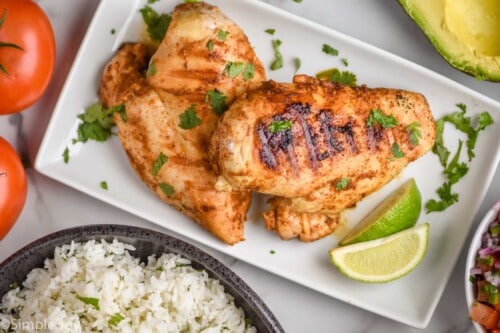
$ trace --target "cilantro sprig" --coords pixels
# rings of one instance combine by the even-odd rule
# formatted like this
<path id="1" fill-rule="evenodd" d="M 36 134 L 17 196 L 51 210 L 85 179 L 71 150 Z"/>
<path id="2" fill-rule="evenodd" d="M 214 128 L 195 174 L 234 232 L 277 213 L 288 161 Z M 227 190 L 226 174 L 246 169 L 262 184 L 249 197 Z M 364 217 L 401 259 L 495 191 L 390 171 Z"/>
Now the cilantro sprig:
<path id="1" fill-rule="evenodd" d="M 97 102 L 86 108 L 85 112 L 77 116 L 81 121 L 77 130 L 77 138 L 73 140 L 73 143 L 80 142 L 84 143 L 91 139 L 99 142 L 104 142 L 113 134 L 112 129 L 115 125 L 113 118 L 114 113 L 119 113 L 123 121 L 127 121 L 127 118 L 124 105 L 119 105 L 105 108 L 101 103 Z"/>
<path id="2" fill-rule="evenodd" d="M 157 13 L 153 8 L 148 5 L 146 5 L 139 10 L 145 23 L 147 27 L 147 31 L 150 39 L 156 42 L 161 42 L 164 37 L 172 19 L 170 15 L 164 13 L 162 14 Z"/>
<path id="3" fill-rule="evenodd" d="M 473 124 L 471 118 L 466 116 L 467 108 L 462 102 L 456 105 L 460 110 L 447 115 L 440 119 L 436 123 L 436 139 L 433 147 L 432 152 L 437 155 L 443 168 L 443 173 L 445 177 L 445 181 L 436 191 L 439 199 L 431 199 L 426 202 L 425 207 L 427 213 L 442 211 L 459 201 L 459 194 L 452 191 L 452 186 L 465 176 L 469 170 L 467 163 L 460 160 L 461 153 L 463 146 L 463 141 L 459 139 L 457 150 L 450 161 L 448 161 L 451 154 L 445 144 L 443 136 L 445 123 L 450 123 L 458 130 L 467 136 L 466 142 L 468 161 L 469 162 L 475 157 L 474 150 L 479 133 L 484 130 L 494 122 L 490 114 L 485 111 L 478 115 L 476 127 Z"/>

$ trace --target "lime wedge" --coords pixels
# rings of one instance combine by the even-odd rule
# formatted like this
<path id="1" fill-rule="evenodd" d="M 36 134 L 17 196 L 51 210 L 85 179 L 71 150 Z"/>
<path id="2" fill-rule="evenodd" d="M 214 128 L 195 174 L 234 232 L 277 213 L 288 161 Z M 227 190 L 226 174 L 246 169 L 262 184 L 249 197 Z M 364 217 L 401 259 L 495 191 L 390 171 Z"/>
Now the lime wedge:
<path id="1" fill-rule="evenodd" d="M 416 185 L 415 180 L 412 178 L 392 193 L 365 217 L 362 221 L 341 240 L 340 244 L 341 246 L 384 237 L 411 227 L 415 225 L 420 215 L 422 202 L 420 192 Z"/>
<path id="2" fill-rule="evenodd" d="M 331 262 L 344 274 L 353 279 L 365 282 L 378 283 L 391 281 L 399 278 L 407 274 L 415 268 L 422 260 L 427 250 L 429 230 L 429 223 L 424 223 L 384 238 L 349 245 L 335 248 L 329 251 Z"/>

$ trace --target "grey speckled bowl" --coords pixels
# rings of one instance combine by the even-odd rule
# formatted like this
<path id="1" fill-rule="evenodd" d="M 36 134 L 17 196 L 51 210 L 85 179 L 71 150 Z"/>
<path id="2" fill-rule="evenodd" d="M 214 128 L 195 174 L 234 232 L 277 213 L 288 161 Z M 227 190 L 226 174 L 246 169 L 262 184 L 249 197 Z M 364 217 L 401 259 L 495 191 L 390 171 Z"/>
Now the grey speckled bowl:
<path id="1" fill-rule="evenodd" d="M 179 254 L 192 261 L 193 267 L 205 269 L 211 277 L 219 279 L 225 288 L 226 292 L 234 296 L 236 304 L 244 309 L 246 316 L 252 320 L 252 324 L 257 328 L 258 332 L 285 332 L 280 324 L 269 309 L 258 296 L 245 282 L 226 266 L 218 260 L 192 245 L 168 235 L 147 229 L 122 225 L 89 225 L 62 230 L 46 236 L 35 241 L 16 252 L 0 264 L 0 295 L 4 295 L 9 289 L 12 283 L 21 284 L 32 269 L 38 267 L 43 267 L 44 258 L 52 258 L 55 247 L 75 241 L 82 242 L 94 239 L 104 239 L 108 241 L 116 239 L 122 242 L 134 245 L 136 249 L 132 254 L 144 261 L 152 254 L 160 255 L 167 252 Z"/>

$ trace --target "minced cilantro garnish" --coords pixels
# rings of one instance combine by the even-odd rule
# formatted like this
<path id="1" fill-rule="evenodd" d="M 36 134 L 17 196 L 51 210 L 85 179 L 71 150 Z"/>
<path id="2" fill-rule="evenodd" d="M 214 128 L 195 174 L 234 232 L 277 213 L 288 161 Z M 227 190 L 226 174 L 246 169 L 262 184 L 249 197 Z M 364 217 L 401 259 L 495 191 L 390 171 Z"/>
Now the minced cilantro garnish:
<path id="1" fill-rule="evenodd" d="M 284 131 L 290 129 L 292 124 L 290 120 L 278 120 L 271 122 L 268 128 L 271 133 L 275 134 L 281 131 Z"/>
<path id="2" fill-rule="evenodd" d="M 108 185 L 106 181 L 101 181 L 100 183 L 100 187 L 105 190 L 108 190 Z"/>
<path id="3" fill-rule="evenodd" d="M 275 58 L 270 66 L 271 70 L 277 70 L 283 67 L 283 58 L 280 49 L 281 44 L 282 44 L 281 40 L 277 39 L 276 40 L 272 40 L 272 44 L 274 52 Z"/>
<path id="4" fill-rule="evenodd" d="M 450 162 L 448 160 L 451 154 L 445 145 L 443 137 L 445 123 L 450 123 L 458 130 L 464 133 L 467 137 L 466 143 L 468 159 L 469 163 L 474 157 L 474 150 L 478 134 L 494 123 L 493 119 L 489 113 L 485 111 L 478 115 L 475 128 L 472 122 L 471 118 L 466 116 L 467 106 L 459 102 L 456 106 L 461 110 L 445 116 L 436 122 L 437 136 L 433 147 L 432 152 L 438 156 L 443 169 L 443 173 L 446 180 L 436 191 L 438 195 L 439 200 L 433 199 L 428 200 L 425 205 L 426 213 L 437 211 L 442 211 L 459 201 L 459 194 L 452 191 L 452 186 L 467 174 L 469 168 L 466 162 L 460 162 L 461 151 L 463 146 L 463 141 L 459 139 L 457 150 Z"/>
<path id="5" fill-rule="evenodd" d="M 207 92 L 205 99 L 205 102 L 210 102 L 211 109 L 215 114 L 219 116 L 223 114 L 227 109 L 228 108 L 227 101 L 227 96 L 220 92 L 216 89 Z"/>
<path id="6" fill-rule="evenodd" d="M 70 148 L 66 147 L 63 152 L 63 160 L 66 165 L 69 161 L 69 149 Z"/>
<path id="7" fill-rule="evenodd" d="M 152 76 L 156 74 L 157 72 L 155 61 L 154 59 L 152 60 L 151 60 L 149 64 L 146 72 L 146 76 Z"/>
<path id="8" fill-rule="evenodd" d="M 393 156 L 397 158 L 401 158 L 405 156 L 404 152 L 401 149 L 398 143 L 394 142 L 391 147 L 391 152 Z"/>
<path id="9" fill-rule="evenodd" d="M 115 313 L 108 321 L 108 324 L 111 326 L 117 326 L 121 321 L 125 319 L 126 318 L 119 313 Z"/>
<path id="10" fill-rule="evenodd" d="M 409 136 L 409 141 L 413 144 L 411 145 L 416 146 L 418 145 L 422 135 L 420 131 L 420 127 L 421 127 L 420 123 L 416 122 L 413 122 L 405 128 Z"/>
<path id="11" fill-rule="evenodd" d="M 267 29 L 266 28 L 265 32 L 271 35 L 274 35 L 275 31 L 275 29 L 271 28 Z"/>
<path id="12" fill-rule="evenodd" d="M 244 81 L 246 81 L 254 77 L 254 72 L 255 68 L 253 64 L 251 63 L 236 62 L 228 61 L 224 69 L 223 73 L 228 75 L 229 77 L 234 79 L 235 78 L 239 75 L 243 73 L 243 77 Z"/>
<path id="13" fill-rule="evenodd" d="M 368 127 L 372 127 L 376 124 L 378 124 L 383 128 L 391 128 L 396 126 L 397 122 L 396 118 L 392 115 L 386 115 L 380 110 L 376 109 L 372 109 L 366 121 L 366 123 Z"/>
<path id="14" fill-rule="evenodd" d="M 334 48 L 327 44 L 323 44 L 322 51 L 327 54 L 331 55 L 336 56 L 339 54 L 338 50 Z"/>
<path id="15" fill-rule="evenodd" d="M 222 41 L 226 41 L 227 37 L 229 34 L 229 32 L 221 29 L 219 29 L 217 33 L 218 38 Z"/>
<path id="16" fill-rule="evenodd" d="M 319 79 L 326 79 L 334 83 L 338 83 L 354 87 L 355 86 L 357 85 L 357 79 L 355 74 L 349 71 L 341 71 L 336 68 L 331 69 L 327 70 L 317 73 L 316 76 Z"/>
<path id="17" fill-rule="evenodd" d="M 212 51 L 214 47 L 213 42 L 211 39 L 207 42 L 206 46 L 209 51 Z"/>
<path id="18" fill-rule="evenodd" d="M 77 139 L 73 139 L 73 143 L 80 142 L 86 143 L 89 139 L 101 142 L 105 141 L 113 134 L 112 129 L 115 125 L 113 119 L 113 114 L 117 112 L 120 113 L 122 119 L 126 119 L 125 106 L 123 105 L 119 105 L 108 108 L 103 107 L 100 103 L 97 102 L 89 106 L 84 113 L 78 115 L 77 117 L 82 121 L 79 125 L 77 131 Z"/>
<path id="19" fill-rule="evenodd" d="M 179 126 L 183 129 L 191 129 L 195 127 L 200 125 L 203 121 L 197 116 L 195 108 L 196 108 L 196 104 L 192 104 L 189 108 L 186 109 L 183 113 L 179 115 L 180 123 L 179 121 Z"/>
<path id="20" fill-rule="evenodd" d="M 172 197 L 175 191 L 174 190 L 173 186 L 169 184 L 165 183 L 161 182 L 163 183 L 159 183 L 158 185 L 163 192 L 169 197 Z"/>
<path id="21" fill-rule="evenodd" d="M 335 183 L 335 188 L 338 192 L 339 191 L 346 189 L 350 182 L 350 179 L 348 178 L 343 177 Z"/>
<path id="22" fill-rule="evenodd" d="M 140 9 L 140 12 L 145 23 L 147 27 L 147 31 L 150 39 L 156 42 L 161 42 L 165 35 L 169 25 L 171 21 L 171 16 L 167 14 L 159 14 L 150 6 L 147 5 Z"/>
<path id="23" fill-rule="evenodd" d="M 160 152 L 153 164 L 152 169 L 152 174 L 153 176 L 157 176 L 157 175 L 164 164 L 168 162 L 168 155 L 167 157 L 164 153 Z"/>
<path id="24" fill-rule="evenodd" d="M 345 66 L 347 67 L 349 63 L 348 62 L 347 58 L 342 58 L 341 61 L 344 65 Z"/>
<path id="25" fill-rule="evenodd" d="M 299 70 L 301 66 L 301 59 L 297 57 L 297 58 L 294 59 L 295 68 L 295 72 L 296 74 Z"/>
<path id="26" fill-rule="evenodd" d="M 97 310 L 99 311 L 100 310 L 99 303 L 99 299 L 97 298 L 89 297 L 85 297 L 77 295 L 75 296 L 81 301 L 86 304 L 91 305 Z"/>

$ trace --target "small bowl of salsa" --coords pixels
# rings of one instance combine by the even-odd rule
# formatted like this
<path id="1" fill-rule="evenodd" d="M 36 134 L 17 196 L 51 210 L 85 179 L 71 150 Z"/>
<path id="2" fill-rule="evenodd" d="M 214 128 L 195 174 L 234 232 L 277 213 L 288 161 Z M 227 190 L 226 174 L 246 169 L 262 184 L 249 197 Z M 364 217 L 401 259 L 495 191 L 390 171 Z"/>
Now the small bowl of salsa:
<path id="1" fill-rule="evenodd" d="M 480 223 L 472 239 L 467 258 L 465 275 L 466 279 L 465 287 L 467 303 L 469 311 L 469 315 L 478 332 L 500 333 L 500 199 L 494 205 L 486 214 Z"/>

